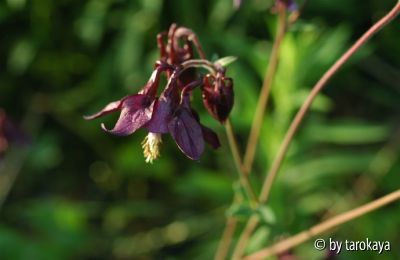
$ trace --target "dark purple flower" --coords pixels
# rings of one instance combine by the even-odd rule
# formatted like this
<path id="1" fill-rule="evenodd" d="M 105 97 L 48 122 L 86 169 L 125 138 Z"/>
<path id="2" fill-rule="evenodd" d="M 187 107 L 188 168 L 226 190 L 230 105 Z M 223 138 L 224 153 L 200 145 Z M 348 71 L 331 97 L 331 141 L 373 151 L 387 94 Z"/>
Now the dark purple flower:
<path id="1" fill-rule="evenodd" d="M 90 120 L 119 110 L 120 115 L 113 129 L 108 129 L 102 124 L 104 130 L 113 134 L 123 136 L 133 134 L 138 128 L 145 128 L 149 132 L 142 144 L 146 161 L 150 163 L 159 156 L 159 146 L 162 141 L 162 134 L 170 134 L 182 152 L 189 158 L 195 160 L 199 159 L 204 150 L 205 142 L 209 144 L 214 148 L 218 148 L 220 144 L 217 135 L 210 129 L 201 124 L 198 114 L 190 107 L 190 98 L 195 88 L 202 87 L 204 102 L 209 112 L 221 122 L 227 119 L 233 104 L 233 97 L 232 80 L 224 76 L 225 71 L 220 64 L 214 64 L 206 59 L 196 35 L 189 29 L 184 27 L 177 27 L 174 23 L 167 32 L 158 35 L 157 40 L 160 51 L 160 59 L 156 63 L 155 69 L 150 79 L 140 92 L 110 103 L 97 113 L 84 118 Z M 158 97 L 157 93 L 160 75 L 163 71 L 166 74 L 168 81 L 164 89 Z M 197 74 L 195 68 L 202 67 L 210 71 L 206 80 Z M 194 59 L 193 46 L 197 51 L 200 59 Z M 212 79 L 212 83 L 208 78 Z"/>
<path id="2" fill-rule="evenodd" d="M 234 98 L 233 87 L 233 83 L 231 78 L 226 78 L 223 71 L 217 73 L 215 77 L 209 74 L 204 79 L 204 83 L 202 91 L 203 101 L 204 105 L 210 114 L 216 119 L 222 123 L 227 119 L 231 110 L 232 110 Z"/>
<path id="3" fill-rule="evenodd" d="M 113 129 L 109 130 L 102 124 L 104 130 L 113 134 L 123 136 L 133 134 L 138 128 L 146 128 L 149 132 L 142 144 L 147 162 L 151 162 L 159 156 L 159 146 L 162 141 L 161 134 L 170 133 L 180 149 L 187 157 L 194 160 L 198 160 L 204 150 L 204 141 L 210 143 L 213 148 L 219 148 L 219 140 L 215 133 L 211 130 L 200 124 L 198 116 L 194 114 L 190 106 L 190 94 L 193 89 L 203 83 L 200 81 L 195 81 L 184 87 L 181 86 L 182 82 L 177 79 L 181 71 L 177 69 L 170 78 L 165 89 L 158 98 L 155 96 L 160 74 L 160 72 L 169 67 L 162 63 L 153 74 L 150 80 L 139 94 L 131 95 L 110 103 L 100 111 L 93 115 L 84 117 L 86 119 L 91 120 L 113 112 L 120 111 L 120 116 Z"/>

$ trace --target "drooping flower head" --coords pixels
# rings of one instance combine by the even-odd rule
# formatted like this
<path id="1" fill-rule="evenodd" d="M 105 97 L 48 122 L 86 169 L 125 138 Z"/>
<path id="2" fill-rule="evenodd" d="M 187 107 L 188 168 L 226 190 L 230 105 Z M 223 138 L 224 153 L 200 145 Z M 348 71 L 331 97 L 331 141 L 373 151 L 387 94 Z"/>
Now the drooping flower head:
<path id="1" fill-rule="evenodd" d="M 148 82 L 139 93 L 127 96 L 117 101 L 111 102 L 96 114 L 84 118 L 90 120 L 119 110 L 120 115 L 114 127 L 110 130 L 102 124 L 103 130 L 113 134 L 123 136 L 133 134 L 138 128 L 144 128 L 149 132 L 142 144 L 146 161 L 150 163 L 160 155 L 159 147 L 162 142 L 162 134 L 170 134 L 182 152 L 190 159 L 198 160 L 203 152 L 205 142 L 215 149 L 220 146 L 217 135 L 210 129 L 201 124 L 198 114 L 191 107 L 191 95 L 197 88 L 202 90 L 205 108 L 213 117 L 222 122 L 227 118 L 233 104 L 233 84 L 230 78 L 225 77 L 225 68 L 218 63 L 212 63 L 206 59 L 196 35 L 189 29 L 184 27 L 177 27 L 174 23 L 168 31 L 158 35 L 157 40 L 160 51 L 160 58 L 156 63 L 154 71 Z M 166 85 L 159 95 L 157 95 L 160 82 L 160 76 L 164 72 L 168 80 Z M 197 73 L 197 69 L 201 67 L 209 71 L 206 76 Z M 200 59 L 194 59 L 193 47 L 197 50 Z"/>

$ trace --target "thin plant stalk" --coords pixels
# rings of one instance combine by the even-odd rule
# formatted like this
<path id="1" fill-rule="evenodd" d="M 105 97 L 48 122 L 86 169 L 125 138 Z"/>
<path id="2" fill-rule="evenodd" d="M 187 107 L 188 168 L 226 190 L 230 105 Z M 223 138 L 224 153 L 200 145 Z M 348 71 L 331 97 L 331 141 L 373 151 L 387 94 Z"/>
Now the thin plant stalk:
<path id="1" fill-rule="evenodd" d="M 278 23 L 276 36 L 272 47 L 271 54 L 265 75 L 262 87 L 255 112 L 248 140 L 244 157 L 244 169 L 246 174 L 250 174 L 254 159 L 257 147 L 257 145 L 266 109 L 272 86 L 276 72 L 279 60 L 279 55 L 280 49 L 286 30 L 287 21 L 286 20 L 286 7 L 283 5 L 278 5 Z"/>
<path id="2" fill-rule="evenodd" d="M 241 259 L 243 255 L 247 245 L 248 240 L 249 240 L 252 233 L 255 229 L 257 226 L 259 222 L 259 220 L 258 216 L 254 215 L 252 215 L 247 222 L 240 236 L 235 248 L 234 249 L 232 257 L 233 260 L 237 260 Z"/>
<path id="3" fill-rule="evenodd" d="M 256 197 L 251 187 L 247 177 L 243 170 L 242 160 L 241 159 L 238 146 L 233 129 L 231 122 L 228 117 L 225 123 L 225 129 L 233 159 L 235 163 L 235 166 L 239 174 L 239 179 L 243 188 L 247 191 L 249 198 L 250 196 L 255 200 Z M 235 232 L 237 224 L 237 219 L 229 215 L 226 220 L 226 224 L 216 251 L 214 259 L 217 260 L 224 260 L 228 256 L 229 248 L 232 242 L 233 236 Z"/>
<path id="4" fill-rule="evenodd" d="M 248 177 L 245 173 L 241 159 L 238 146 L 230 120 L 228 118 L 225 123 L 225 127 L 228 140 L 232 154 L 237 170 L 239 174 L 239 178 L 242 186 L 246 191 L 251 201 L 256 202 L 256 197 L 251 187 Z M 228 216 L 226 222 L 225 227 L 217 249 L 214 260 L 221 260 L 225 259 L 228 254 L 229 248 L 230 247 L 237 224 L 237 219 L 231 216 Z"/>
<path id="5" fill-rule="evenodd" d="M 263 118 L 264 117 L 267 104 L 275 74 L 279 60 L 279 55 L 280 47 L 286 31 L 286 11 L 284 6 L 279 7 L 278 25 L 276 37 L 272 48 L 269 62 L 264 79 L 262 88 L 260 93 L 260 97 L 258 101 L 251 129 L 245 152 L 243 165 L 241 165 L 242 169 L 244 175 L 248 175 L 251 171 L 257 146 L 257 142 L 261 130 Z M 226 258 L 237 224 L 237 220 L 232 217 L 228 217 L 222 237 L 215 256 L 215 260 L 221 260 Z M 238 160 L 240 161 L 240 157 L 238 152 L 231 152 L 234 154 L 234 158 L 239 156 Z"/>
<path id="6" fill-rule="evenodd" d="M 310 93 L 293 120 L 286 134 L 275 159 L 269 171 L 266 176 L 259 199 L 259 203 L 266 203 L 270 193 L 272 185 L 278 172 L 292 140 L 297 130 L 305 116 L 317 94 L 321 91 L 328 81 L 341 67 L 350 57 L 374 35 L 397 16 L 400 12 L 400 1 L 398 1 L 391 11 L 377 22 L 367 31 L 342 55 L 320 79 L 312 89 Z M 241 235 L 234 251 L 234 258 L 238 260 L 242 256 L 248 241 L 258 222 L 258 217 L 251 217 Z"/>
<path id="7" fill-rule="evenodd" d="M 294 247 L 303 243 L 308 240 L 324 233 L 336 227 L 362 216 L 368 213 L 376 210 L 386 205 L 400 200 L 400 189 L 359 207 L 338 215 L 329 219 L 310 228 L 284 240 L 250 255 L 244 258 L 247 260 L 263 259 L 270 256 L 279 254 L 284 252 Z"/>
<path id="8" fill-rule="evenodd" d="M 237 224 L 237 219 L 231 216 L 228 216 L 226 222 L 225 227 L 221 238 L 215 255 L 214 260 L 225 260 L 228 254 L 230 245 L 231 245 L 235 230 L 236 230 Z"/>
<path id="9" fill-rule="evenodd" d="M 231 122 L 230 122 L 229 118 L 228 118 L 225 123 L 225 127 L 228 140 L 229 144 L 231 150 L 235 165 L 239 174 L 239 179 L 242 186 L 246 192 L 249 198 L 253 203 L 257 201 L 257 199 L 249 181 L 248 177 L 245 173 L 242 163 L 240 155 L 239 150 Z"/>
<path id="10" fill-rule="evenodd" d="M 8 153 L 5 157 L 2 163 L 5 165 L 0 165 L 1 174 L 0 175 L 0 211 L 7 198 L 22 167 L 24 162 L 27 155 L 26 149 L 21 147 L 7 152 Z"/>

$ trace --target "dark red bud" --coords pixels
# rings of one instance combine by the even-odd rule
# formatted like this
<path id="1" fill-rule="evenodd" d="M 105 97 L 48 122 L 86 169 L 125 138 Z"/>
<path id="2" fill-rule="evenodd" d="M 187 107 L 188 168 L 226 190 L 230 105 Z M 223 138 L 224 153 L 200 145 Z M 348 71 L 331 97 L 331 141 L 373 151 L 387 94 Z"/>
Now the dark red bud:
<path id="1" fill-rule="evenodd" d="M 222 73 L 218 73 L 216 78 L 210 75 L 204 76 L 203 97 L 203 102 L 206 108 L 211 115 L 220 122 L 223 123 L 228 117 L 233 106 L 234 98 L 233 86 L 233 82 L 231 78 L 225 78 Z"/>

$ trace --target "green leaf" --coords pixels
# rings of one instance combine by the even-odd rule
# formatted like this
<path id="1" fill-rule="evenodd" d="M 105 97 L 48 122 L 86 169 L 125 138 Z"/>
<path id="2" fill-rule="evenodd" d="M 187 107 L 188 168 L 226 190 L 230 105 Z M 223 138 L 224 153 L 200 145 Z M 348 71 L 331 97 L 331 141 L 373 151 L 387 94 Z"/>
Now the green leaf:
<path id="1" fill-rule="evenodd" d="M 261 221 L 267 224 L 272 224 L 276 223 L 276 218 L 275 214 L 270 207 L 269 207 L 265 205 L 262 205 L 257 208 L 256 213 L 258 214 Z"/>
<path id="2" fill-rule="evenodd" d="M 234 204 L 226 211 L 227 216 L 230 216 L 235 217 L 239 219 L 248 219 L 249 217 L 253 215 L 254 211 L 249 205 L 245 204 Z"/>
<path id="3" fill-rule="evenodd" d="M 382 125 L 372 124 L 364 122 L 357 122 L 350 121 L 346 122 L 336 122 L 324 124 L 316 124 L 310 125 L 305 128 L 305 133 L 307 137 L 314 141 L 341 144 L 362 144 L 378 142 L 386 140 L 389 134 L 390 130 L 389 126 Z"/>
<path id="4" fill-rule="evenodd" d="M 270 228 L 265 226 L 262 226 L 257 229 L 251 237 L 248 244 L 247 248 L 246 253 L 253 252 L 262 248 L 267 244 L 269 236 L 270 236 L 271 232 Z"/>
<path id="5" fill-rule="evenodd" d="M 219 64 L 220 66 L 225 67 L 229 65 L 237 60 L 237 57 L 233 56 L 227 56 L 222 58 L 221 58 L 214 62 L 215 64 Z"/>
<path id="6" fill-rule="evenodd" d="M 369 152 L 339 151 L 316 156 L 312 154 L 303 158 L 302 162 L 294 164 L 287 168 L 282 176 L 282 180 L 298 192 L 306 192 L 307 190 L 311 190 L 321 185 L 321 183 L 330 180 L 332 180 L 325 185 L 336 183 L 332 181 L 333 180 L 339 180 L 343 178 L 349 178 L 349 176 L 362 172 L 366 170 L 374 155 Z"/>

